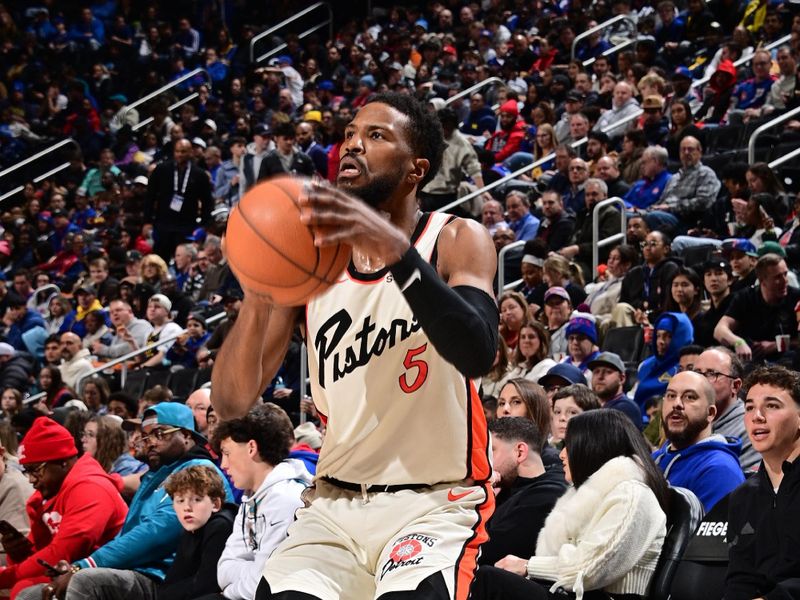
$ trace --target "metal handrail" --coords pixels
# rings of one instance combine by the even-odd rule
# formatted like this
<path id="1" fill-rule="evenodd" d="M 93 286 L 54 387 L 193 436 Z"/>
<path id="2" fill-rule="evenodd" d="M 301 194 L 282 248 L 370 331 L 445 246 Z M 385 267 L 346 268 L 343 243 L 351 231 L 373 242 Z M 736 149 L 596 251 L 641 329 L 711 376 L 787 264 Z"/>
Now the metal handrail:
<path id="1" fill-rule="evenodd" d="M 601 31 L 622 20 L 626 20 L 627 16 L 625 15 L 617 15 L 595 26 L 576 36 L 573 41 L 571 49 L 571 60 L 575 60 L 576 49 L 579 42 L 597 32 Z"/>
<path id="2" fill-rule="evenodd" d="M 12 173 L 20 168 L 37 160 L 42 157 L 55 151 L 71 143 L 75 143 L 74 138 L 68 137 L 45 149 L 35 154 L 24 159 L 0 172 L 0 179 Z M 18 186 L 0 196 L 0 202 L 24 190 L 24 186 Z M 58 169 L 47 173 L 43 176 L 37 176 L 33 181 L 38 182 L 45 178 L 66 167 L 70 163 L 63 163 Z"/>
<path id="3" fill-rule="evenodd" d="M 207 70 L 203 68 L 197 68 L 181 77 L 168 83 L 147 95 L 132 103 L 124 107 L 120 120 L 123 122 L 129 111 L 153 99 L 167 91 L 201 74 L 205 75 L 209 88 L 213 88 L 213 81 Z"/>
<path id="4" fill-rule="evenodd" d="M 752 60 L 756 52 L 760 50 L 764 50 L 768 51 L 791 41 L 791 35 L 786 35 L 771 43 L 763 47 L 755 49 L 752 54 L 751 54 L 746 57 L 742 57 L 733 63 L 735 68 L 748 63 Z M 700 86 L 706 83 L 710 80 L 710 76 L 708 77 L 704 77 L 698 80 L 692 82 L 690 87 L 693 88 Z"/>
<path id="5" fill-rule="evenodd" d="M 76 388 L 78 388 L 80 383 L 85 379 L 96 375 L 119 364 L 123 365 L 121 380 L 121 385 L 124 386 L 127 372 L 126 362 L 142 354 L 165 344 L 173 341 L 185 334 L 185 329 L 178 333 L 168 338 L 162 339 L 107 362 L 80 377 L 76 382 Z M 221 312 L 206 319 L 206 323 L 209 325 L 221 320 L 228 315 L 224 312 Z"/>
<path id="6" fill-rule="evenodd" d="M 758 127 L 752 134 L 748 142 L 748 162 L 751 164 L 755 162 L 755 146 L 757 138 L 765 131 L 783 122 L 800 113 L 800 105 L 791 110 L 776 117 Z"/>
<path id="7" fill-rule="evenodd" d="M 286 43 L 282 43 L 263 54 L 254 60 L 257 64 L 277 54 L 281 51 L 288 47 Z M 303 39 L 327 25 L 330 27 L 331 20 L 327 20 L 304 31 L 298 35 L 298 39 L 302 40 Z"/>
<path id="8" fill-rule="evenodd" d="M 794 158 L 800 154 L 800 147 L 799 147 L 780 157 L 774 160 L 769 163 L 769 168 L 773 169 Z"/>
<path id="9" fill-rule="evenodd" d="M 618 52 L 629 46 L 634 45 L 638 42 L 634 39 L 630 39 L 625 41 L 610 48 L 604 51 L 600 56 L 609 56 Z M 589 66 L 596 61 L 596 57 L 593 57 L 582 62 L 583 66 Z"/>
<path id="10" fill-rule="evenodd" d="M 444 212 L 471 200 L 481 195 L 485 192 L 495 188 L 551 160 L 555 157 L 555 153 L 553 152 L 545 156 L 485 186 L 451 202 L 438 209 L 437 212 Z M 620 126 L 637 119 L 644 113 L 643 109 L 611 124 L 601 131 L 607 132 Z M 588 142 L 588 137 L 584 137 L 570 144 L 573 148 L 577 148 Z"/>
<path id="11" fill-rule="evenodd" d="M 170 112 L 189 102 L 200 96 L 197 92 L 195 92 L 169 106 L 167 110 Z M 137 131 L 141 128 L 147 126 L 155 119 L 151 116 L 132 127 L 132 131 Z"/>
<path id="12" fill-rule="evenodd" d="M 318 2 L 262 32 L 253 37 L 250 43 L 250 63 L 254 62 L 254 52 L 255 44 L 262 39 L 301 17 L 311 12 L 316 9 L 324 6 L 327 10 L 328 14 L 329 33 L 329 37 L 333 39 L 333 12 L 331 6 L 326 2 Z"/>
<path id="13" fill-rule="evenodd" d="M 504 289 L 505 270 L 504 259 L 506 254 L 511 250 L 525 245 L 525 240 L 519 240 L 505 246 L 498 252 L 498 260 L 497 273 L 498 277 L 497 282 L 497 295 L 500 296 Z"/>
<path id="14" fill-rule="evenodd" d="M 614 197 L 606 199 L 595 204 L 593 208 L 592 223 L 592 237 L 593 241 L 592 256 L 592 279 L 596 277 L 599 260 L 599 249 L 606 246 L 625 239 L 627 222 L 625 202 L 620 197 Z M 601 209 L 611 205 L 616 205 L 620 206 L 621 224 L 621 233 L 615 234 L 601 240 L 598 239 L 599 235 L 599 214 Z"/>
<path id="15" fill-rule="evenodd" d="M 498 83 L 504 83 L 503 80 L 498 77 L 489 77 L 450 97 L 445 100 L 445 105 L 448 105 L 456 100 L 471 94 L 476 90 L 491 84 Z"/>

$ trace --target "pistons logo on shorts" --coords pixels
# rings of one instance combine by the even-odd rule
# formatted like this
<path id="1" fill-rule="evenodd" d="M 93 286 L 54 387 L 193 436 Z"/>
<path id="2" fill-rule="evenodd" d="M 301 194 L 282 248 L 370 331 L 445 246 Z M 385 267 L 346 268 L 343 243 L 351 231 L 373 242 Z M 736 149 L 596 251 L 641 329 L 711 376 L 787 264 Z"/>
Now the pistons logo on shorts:
<path id="1" fill-rule="evenodd" d="M 407 540 L 399 542 L 395 545 L 390 554 L 390 558 L 397 563 L 411 559 L 422 551 L 422 547 L 419 541 L 413 540 Z"/>

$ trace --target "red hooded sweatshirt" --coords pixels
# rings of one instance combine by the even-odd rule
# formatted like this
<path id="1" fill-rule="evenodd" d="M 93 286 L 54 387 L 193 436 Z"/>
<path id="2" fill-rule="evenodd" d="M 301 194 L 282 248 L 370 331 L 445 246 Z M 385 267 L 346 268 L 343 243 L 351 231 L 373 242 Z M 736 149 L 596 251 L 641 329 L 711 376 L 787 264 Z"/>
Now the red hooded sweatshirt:
<path id="1" fill-rule="evenodd" d="M 85 455 L 77 461 L 64 480 L 58 493 L 45 501 L 37 489 L 25 503 L 31 526 L 30 538 L 35 551 L 30 557 L 18 564 L 11 564 L 0 572 L 0 589 L 12 588 L 11 599 L 22 589 L 31 585 L 51 581 L 45 574 L 45 569 L 36 560 L 41 559 L 54 566 L 60 560 L 71 562 L 85 557 L 117 535 L 126 517 L 128 508 L 121 496 L 122 482 L 121 478 L 108 475 L 93 457 Z"/>
<path id="2" fill-rule="evenodd" d="M 525 122 L 521 120 L 517 120 L 510 129 L 504 129 L 501 127 L 486 141 L 485 148 L 494 154 L 495 163 L 501 163 L 506 159 L 519 150 L 522 140 L 524 139 L 526 126 Z M 500 107 L 500 113 L 505 112 L 517 117 L 518 113 L 517 102 L 514 100 L 509 100 Z"/>

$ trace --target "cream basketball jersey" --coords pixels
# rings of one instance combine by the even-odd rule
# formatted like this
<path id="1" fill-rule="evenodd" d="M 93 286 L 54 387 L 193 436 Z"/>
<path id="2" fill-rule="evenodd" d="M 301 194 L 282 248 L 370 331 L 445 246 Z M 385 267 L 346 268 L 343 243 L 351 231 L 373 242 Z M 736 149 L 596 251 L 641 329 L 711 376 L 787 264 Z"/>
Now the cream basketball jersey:
<path id="1" fill-rule="evenodd" d="M 369 276 L 356 272 L 351 264 L 338 282 L 307 304 L 307 341 L 312 394 L 318 410 L 327 419 L 327 430 L 316 473 L 352 483 L 374 485 L 431 484 L 461 480 L 468 477 L 481 481 L 489 477 L 488 436 L 484 414 L 475 384 L 439 355 L 415 318 L 397 283 L 387 269 Z M 453 217 L 444 213 L 422 214 L 411 240 L 422 258 L 435 264 L 437 239 L 442 229 Z"/>

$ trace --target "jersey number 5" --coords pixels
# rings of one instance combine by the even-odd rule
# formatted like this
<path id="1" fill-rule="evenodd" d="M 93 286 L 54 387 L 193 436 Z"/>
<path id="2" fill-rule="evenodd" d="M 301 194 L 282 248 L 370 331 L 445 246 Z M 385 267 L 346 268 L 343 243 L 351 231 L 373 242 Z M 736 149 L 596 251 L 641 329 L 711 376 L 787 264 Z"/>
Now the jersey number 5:
<path id="1" fill-rule="evenodd" d="M 399 384 L 402 390 L 406 393 L 413 393 L 421 387 L 427 378 L 428 372 L 428 364 L 423 360 L 415 358 L 426 350 L 428 344 L 424 344 L 417 348 L 409 349 L 403 362 L 406 372 L 399 377 Z M 408 379 L 408 370 L 416 367 L 417 371 L 416 377 L 411 384 Z"/>

